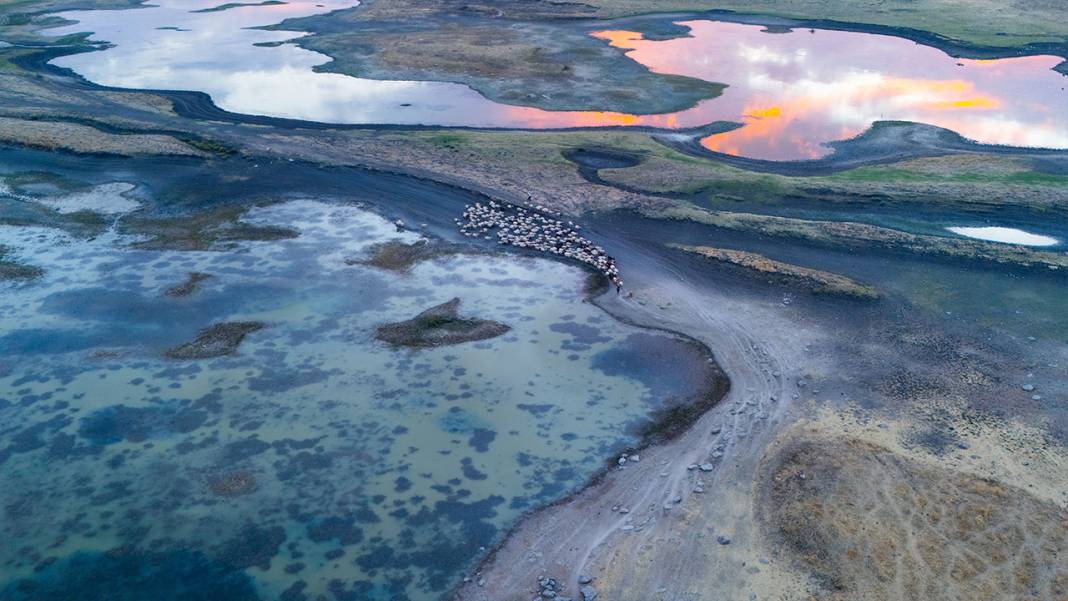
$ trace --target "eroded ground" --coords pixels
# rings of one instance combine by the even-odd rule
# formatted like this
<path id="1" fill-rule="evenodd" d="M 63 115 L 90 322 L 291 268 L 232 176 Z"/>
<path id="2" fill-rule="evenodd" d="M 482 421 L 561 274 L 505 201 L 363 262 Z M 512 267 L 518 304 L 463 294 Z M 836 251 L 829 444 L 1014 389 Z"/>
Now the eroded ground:
<path id="1" fill-rule="evenodd" d="M 88 392 L 93 378 L 119 368 L 208 393 L 197 406 L 142 411 L 133 376 L 129 401 L 97 403 L 68 418 L 57 380 L 20 380 L 10 356 L 50 351 L 42 333 L 8 336 L 4 377 L 13 381 L 1 410 L 21 415 L 2 430 L 8 474 L 27 492 L 62 481 L 65 491 L 41 506 L 38 494 L 3 498 L 16 538 L 40 537 L 5 560 L 20 582 L 1 589 L 16 599 L 59 599 L 101 575 L 139 569 L 154 591 L 225 592 L 232 599 L 402 598 L 421 586 L 438 597 L 508 601 L 534 598 L 542 574 L 558 579 L 560 595 L 581 599 L 583 586 L 610 600 L 795 599 L 1063 599 L 1067 476 L 1064 365 L 1068 364 L 1064 246 L 1032 247 L 955 237 L 946 227 L 998 224 L 1064 240 L 1068 161 L 1064 153 L 977 146 L 916 124 L 883 124 L 818 163 L 778 166 L 707 155 L 682 138 L 646 131 L 531 132 L 324 127 L 229 118 L 187 95 L 99 89 L 42 67 L 43 56 L 25 44 L 84 47 L 83 39 L 42 40 L 32 33 L 54 11 L 81 7 L 72 2 L 18 2 L 0 8 L 0 78 L 0 141 L 13 147 L 0 163 L 1 280 L 9 297 L 60 284 L 127 256 L 114 285 L 141 289 L 147 307 L 186 302 L 211 310 L 177 310 L 177 330 L 144 331 L 131 322 L 104 338 L 81 335 L 72 389 Z M 278 304 L 234 314 L 215 302 L 226 296 L 291 300 L 302 295 L 274 280 L 266 291 L 251 257 L 270 248 L 273 268 L 330 291 L 331 302 L 296 313 L 328 315 L 315 331 L 335 332 L 355 294 L 331 281 L 342 273 L 367 280 L 361 294 L 435 273 L 442 279 L 355 328 L 364 335 L 468 292 L 453 270 L 486 269 L 517 295 L 527 294 L 523 280 L 550 279 L 551 297 L 583 310 L 583 320 L 551 319 L 562 351 L 581 355 L 620 339 L 623 349 L 602 357 L 598 373 L 622 386 L 663 392 L 671 355 L 615 322 L 590 322 L 578 294 L 583 275 L 537 263 L 515 268 L 487 244 L 460 252 L 451 242 L 452 220 L 474 191 L 515 203 L 531 200 L 566 213 L 619 260 L 629 287 L 597 298 L 598 306 L 633 324 L 680 331 L 709 346 L 733 383 L 723 402 L 699 415 L 682 414 L 669 438 L 638 418 L 673 409 L 652 398 L 598 425 L 598 440 L 576 452 L 552 424 L 582 419 L 581 405 L 545 408 L 535 399 L 513 413 L 545 444 L 543 462 L 508 467 L 531 470 L 531 480 L 487 467 L 510 433 L 489 434 L 473 415 L 441 417 L 454 435 L 440 449 L 461 448 L 439 474 L 405 483 L 367 470 L 367 456 L 386 444 L 440 467 L 424 428 L 409 433 L 347 422 L 336 406 L 323 409 L 324 422 L 293 438 L 282 424 L 253 424 L 267 408 L 288 420 L 309 420 L 314 411 L 300 391 L 333 383 L 331 372 L 354 369 L 339 351 L 342 334 L 316 341 Z M 1058 3 L 948 0 L 880 3 L 591 2 L 584 4 L 375 2 L 302 26 L 321 31 L 303 42 L 337 55 L 332 70 L 467 82 L 490 97 L 529 106 L 675 107 L 718 90 L 642 72 L 568 19 L 721 8 L 921 30 L 979 46 L 970 53 L 1013 53 L 1031 43 L 1064 53 Z M 322 205 L 284 205 L 311 190 L 331 207 L 374 199 L 376 209 L 427 229 L 333 253 L 325 265 L 309 258 L 346 239 Z M 353 468 L 384 493 L 374 515 L 405 509 L 402 530 L 445 532 L 430 556 L 383 550 L 387 527 L 352 506 L 327 472 Z M 88 152 L 130 156 L 154 173 L 177 175 L 136 192 L 54 173 L 86 161 Z M 224 409 L 210 393 L 214 385 L 165 362 L 218 361 L 268 400 L 238 396 Z M 223 517 L 160 536 L 164 516 L 138 514 L 141 499 L 165 505 L 184 493 Z M 521 325 L 529 309 L 465 301 L 459 314 Z M 445 357 L 428 367 L 398 357 L 391 368 L 407 378 L 438 372 L 462 379 Z M 281 515 L 271 500 L 297 489 L 331 499 L 331 510 L 299 494 L 292 515 Z M 70 294 L 49 300 L 51 319 L 71 319 L 79 300 Z M 136 478 L 152 464 L 186 488 L 174 491 Z M 221 528 L 231 535 L 199 551 L 174 544 Z M 28 476 L 47 453 L 70 464 L 47 478 Z M 87 461 L 111 471 L 97 483 L 79 482 L 74 472 Z M 271 342 L 284 333 L 307 361 L 292 363 Z M 93 519 L 57 524 L 90 494 Z M 462 492 L 494 488 L 526 491 L 505 502 Z M 828 282 L 866 297 L 864 302 L 821 293 Z M 718 260 L 694 256 L 671 246 L 712 248 Z M 515 331 L 474 344 L 519 345 Z M 351 175 L 352 165 L 382 169 L 381 179 Z M 523 511 L 554 502 L 528 516 L 507 538 L 503 533 Z M 453 559 L 480 556 L 498 542 L 481 566 Z M 124 236 L 120 251 L 101 248 L 113 236 Z M 354 447 L 339 443 L 354 431 L 365 441 Z M 658 443 L 634 453 L 643 432 Z M 149 272 L 125 253 L 152 258 Z M 141 524 L 134 532 L 92 525 Z M 677 35 L 648 24 L 646 35 Z M 131 306 L 113 295 L 100 306 Z M 219 171 L 201 182 L 198 165 Z M 578 487 L 609 464 L 592 487 Z M 31 420 L 18 407 L 43 408 Z M 419 185 L 390 171 L 426 178 Z M 626 380 L 639 367 L 645 381 Z M 191 193 L 212 186 L 213 198 Z"/>

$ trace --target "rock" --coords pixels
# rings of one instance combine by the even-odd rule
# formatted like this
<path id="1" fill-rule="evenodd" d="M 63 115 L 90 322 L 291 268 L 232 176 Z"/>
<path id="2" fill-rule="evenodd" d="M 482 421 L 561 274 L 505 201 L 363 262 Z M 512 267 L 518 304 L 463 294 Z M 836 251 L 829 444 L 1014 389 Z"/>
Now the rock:
<path id="1" fill-rule="evenodd" d="M 627 461 L 626 457 L 620 457 L 617 462 L 619 464 L 617 465 L 624 466 Z"/>
<path id="2" fill-rule="evenodd" d="M 634 462 L 639 462 L 641 457 L 637 454 L 633 454 L 635 455 L 630 455 L 628 458 L 629 461 Z"/>
<path id="3" fill-rule="evenodd" d="M 485 585 L 485 579 L 481 578 L 479 578 L 477 582 L 477 586 L 482 587 Z"/>
<path id="4" fill-rule="evenodd" d="M 721 426 L 716 426 L 711 429 L 710 433 L 713 435 L 719 434 L 722 430 Z"/>
<path id="5" fill-rule="evenodd" d="M 598 595 L 596 591 L 593 587 L 587 585 L 581 587 L 580 592 L 582 596 L 583 601 L 594 601 Z"/>
<path id="6" fill-rule="evenodd" d="M 581 573 L 579 576 L 578 581 L 580 584 L 585 585 L 590 583 L 594 580 L 591 576 L 585 573 Z"/>
<path id="7" fill-rule="evenodd" d="M 694 493 L 702 493 L 704 492 L 704 488 L 701 486 L 696 486 L 693 490 Z"/>
<path id="8" fill-rule="evenodd" d="M 709 463 L 703 463 L 699 465 L 699 469 L 704 472 L 709 472 L 713 471 L 715 466 L 713 464 Z"/>
<path id="9" fill-rule="evenodd" d="M 1043 398 L 1042 396 L 1038 394 L 1034 394 L 1031 398 L 1032 400 L 1037 401 L 1041 400 Z"/>
<path id="10" fill-rule="evenodd" d="M 699 465 L 695 464 L 691 464 L 687 466 L 687 470 L 688 470 L 692 471 L 697 469 Z"/>
<path id="11" fill-rule="evenodd" d="M 1026 384 L 1021 387 L 1025 391 L 1030 392 L 1035 390 L 1035 386 L 1032 384 Z"/>
<path id="12" fill-rule="evenodd" d="M 623 507 L 622 506 L 619 510 L 619 513 L 623 514 L 627 514 L 630 512 L 629 508 Z"/>
<path id="13" fill-rule="evenodd" d="M 719 535 L 716 539 L 717 543 L 721 545 L 728 545 L 731 543 L 731 539 L 727 536 Z"/>

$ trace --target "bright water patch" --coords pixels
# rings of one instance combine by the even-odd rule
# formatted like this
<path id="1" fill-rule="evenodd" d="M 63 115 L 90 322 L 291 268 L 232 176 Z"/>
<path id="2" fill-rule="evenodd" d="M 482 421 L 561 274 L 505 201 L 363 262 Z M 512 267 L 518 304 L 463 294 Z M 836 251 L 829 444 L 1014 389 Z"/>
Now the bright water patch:
<path id="1" fill-rule="evenodd" d="M 248 221 L 297 228 L 301 236 L 292 240 L 244 243 L 222 253 L 130 250 L 131 239 L 111 233 L 81 241 L 49 228 L 0 226 L 0 243 L 46 271 L 35 284 L 4 285 L 0 308 L 0 503 L 6 512 L 0 534 L 14 543 L 0 550 L 0 599 L 64 599 L 73 596 L 130 599 L 176 599 L 214 589 L 236 599 L 325 598 L 380 600 L 439 599 L 524 511 L 576 489 L 617 450 L 636 441 L 635 427 L 667 397 L 693 394 L 708 363 L 687 343 L 617 323 L 581 298 L 584 271 L 543 259 L 461 254 L 421 263 L 404 275 L 352 264 L 384 240 L 416 241 L 417 233 L 398 233 L 388 221 L 358 208 L 301 200 L 251 210 Z M 512 331 L 492 340 L 416 351 L 393 349 L 373 339 L 376 325 L 403 320 L 453 297 L 461 297 L 460 314 L 507 323 Z M 234 355 L 191 361 L 167 360 L 162 354 L 212 323 L 258 320 L 267 326 L 248 335 Z M 213 274 L 190 296 L 174 298 L 164 292 L 192 272 Z M 643 363 L 644 349 L 654 349 L 655 362 Z M 675 384 L 664 373 L 679 370 Z"/>
<path id="2" fill-rule="evenodd" d="M 1059 240 L 1053 237 L 1031 233 L 1015 228 L 987 226 L 989 227 L 947 227 L 947 231 L 966 237 L 989 241 L 1040 247 L 1047 246 L 1054 246 L 1059 244 Z"/>
<path id="3" fill-rule="evenodd" d="M 354 6 L 356 0 L 293 0 L 284 4 L 240 7 L 218 12 L 195 12 L 216 5 L 216 0 L 160 0 L 151 6 L 129 10 L 74 11 L 59 14 L 78 23 L 48 30 L 49 36 L 89 31 L 113 45 L 105 50 L 60 57 L 53 62 L 100 84 L 120 87 L 204 91 L 221 108 L 240 113 L 340 123 L 418 124 L 450 126 L 546 128 L 613 126 L 694 127 L 721 120 L 745 123 L 741 129 L 708 137 L 702 144 L 717 152 L 771 160 L 814 159 L 831 152 L 824 143 L 854 137 L 879 120 L 913 121 L 948 128 L 978 142 L 1068 149 L 1068 98 L 1063 76 L 1051 69 L 1063 60 L 1052 55 L 993 60 L 956 59 L 937 49 L 892 36 L 816 29 L 771 33 L 760 26 L 702 20 L 682 22 L 691 34 L 671 40 L 647 40 L 638 32 L 609 30 L 593 33 L 653 71 L 730 84 L 723 95 L 673 114 L 635 115 L 598 111 L 553 112 L 492 102 L 464 85 L 441 82 L 381 81 L 312 71 L 330 57 L 285 43 L 303 35 L 299 32 L 265 31 L 254 27 Z"/>
<path id="4" fill-rule="evenodd" d="M 131 198 L 128 194 L 136 187 L 132 184 L 123 182 L 115 182 L 97 186 L 85 191 L 74 192 L 66 195 L 46 198 L 43 203 L 61 213 L 72 213 L 82 211 L 88 211 L 106 215 L 126 213 L 135 209 L 139 206 L 139 202 Z"/>

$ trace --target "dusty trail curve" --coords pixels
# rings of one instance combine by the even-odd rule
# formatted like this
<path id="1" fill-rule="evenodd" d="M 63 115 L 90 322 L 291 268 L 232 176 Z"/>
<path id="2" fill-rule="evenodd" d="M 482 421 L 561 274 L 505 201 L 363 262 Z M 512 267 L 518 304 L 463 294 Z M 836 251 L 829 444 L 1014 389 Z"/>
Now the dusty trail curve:
<path id="1" fill-rule="evenodd" d="M 699 580 L 706 567 L 687 560 L 687 554 L 709 542 L 692 536 L 676 545 L 655 544 L 659 538 L 686 535 L 685 517 L 716 503 L 725 489 L 749 481 L 761 449 L 785 412 L 805 366 L 803 346 L 815 336 L 773 312 L 775 307 L 739 303 L 712 290 L 693 288 L 677 270 L 644 252 L 628 252 L 625 259 L 629 279 L 635 282 L 633 298 L 608 293 L 594 301 L 614 316 L 636 324 L 683 331 L 709 346 L 733 385 L 721 403 L 703 416 L 677 439 L 642 450 L 639 463 L 627 462 L 623 468 L 610 470 L 603 479 L 565 502 L 537 512 L 524 521 L 484 564 L 481 573 L 455 595 L 455 599 L 495 601 L 529 598 L 541 574 L 568 582 L 565 594 L 579 598 L 579 574 L 590 574 L 599 593 L 610 599 L 652 599 L 662 581 L 682 587 Z M 658 564 L 657 578 L 625 578 L 628 567 L 648 560 Z M 686 468 L 693 464 L 714 464 L 712 472 Z M 651 546 L 664 556 L 647 558 L 644 550 Z M 693 492 L 701 481 L 704 494 Z M 787 338 L 787 327 L 796 335 Z"/>

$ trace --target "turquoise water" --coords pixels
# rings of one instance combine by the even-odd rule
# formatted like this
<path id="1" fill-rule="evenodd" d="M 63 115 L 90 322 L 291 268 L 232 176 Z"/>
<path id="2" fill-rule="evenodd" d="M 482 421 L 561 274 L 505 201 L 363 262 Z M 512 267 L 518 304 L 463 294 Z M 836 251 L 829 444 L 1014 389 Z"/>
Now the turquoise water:
<path id="1" fill-rule="evenodd" d="M 230 599 L 440 599 L 523 512 L 573 491 L 624 447 L 637 443 L 636 429 L 667 397 L 690 394 L 699 386 L 708 360 L 686 342 L 617 323 L 581 297 L 585 273 L 574 267 L 530 257 L 461 254 L 420 263 L 402 274 L 356 264 L 378 241 L 418 241 L 420 233 L 398 232 L 388 220 L 355 205 L 294 198 L 248 211 L 246 222 L 295 228 L 300 236 L 282 241 L 239 242 L 225 251 L 150 251 L 131 248 L 140 238 L 109 230 L 87 241 L 44 226 L 0 226 L 0 242 L 20 260 L 46 269 L 35 282 L 0 282 L 0 503 L 5 513 L 0 535 L 16 543 L 0 549 L 0 599 L 65 599 L 96 592 L 115 599 L 225 598 Z M 460 314 L 504 322 L 513 329 L 497 339 L 418 351 L 390 348 L 372 338 L 376 325 L 403 320 L 453 297 L 461 297 Z M 0 204 L 7 213 L 35 203 L 56 208 L 91 207 L 117 223 L 154 201 L 151 188 L 127 178 L 70 193 L 45 185 L 24 187 L 19 198 L 0 193 Z M 163 355 L 212 323 L 262 321 L 232 355 L 184 362 Z M 191 272 L 212 274 L 185 298 L 164 294 Z"/>

